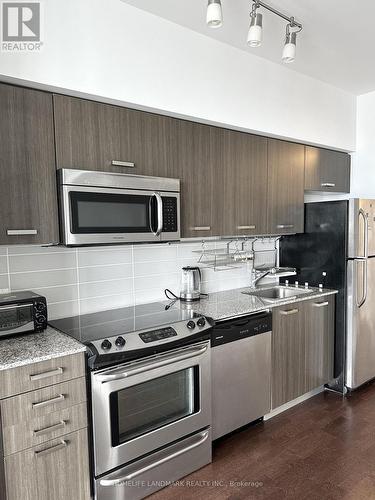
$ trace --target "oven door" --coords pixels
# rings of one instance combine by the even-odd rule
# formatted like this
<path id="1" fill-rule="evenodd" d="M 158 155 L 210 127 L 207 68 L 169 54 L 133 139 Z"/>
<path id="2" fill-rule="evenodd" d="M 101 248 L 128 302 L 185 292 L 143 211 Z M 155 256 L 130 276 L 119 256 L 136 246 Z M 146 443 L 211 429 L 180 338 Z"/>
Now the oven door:
<path id="1" fill-rule="evenodd" d="M 119 243 L 171 241 L 179 239 L 179 193 L 155 192 L 144 190 L 135 190 L 62 185 L 60 195 L 62 241 L 66 245 L 81 245 Z"/>
<path id="2" fill-rule="evenodd" d="M 211 419 L 210 343 L 204 342 L 112 368 L 92 373 L 92 401 L 94 444 L 95 476 L 99 475 L 146 455 L 210 425 Z"/>

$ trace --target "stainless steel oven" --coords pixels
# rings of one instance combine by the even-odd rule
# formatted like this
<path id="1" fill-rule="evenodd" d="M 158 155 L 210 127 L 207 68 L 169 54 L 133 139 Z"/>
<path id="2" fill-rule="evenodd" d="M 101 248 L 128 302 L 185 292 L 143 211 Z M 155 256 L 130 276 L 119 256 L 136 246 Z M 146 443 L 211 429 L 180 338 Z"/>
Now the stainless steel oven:
<path id="1" fill-rule="evenodd" d="M 92 171 L 68 169 L 59 169 L 58 174 L 60 209 L 60 222 L 61 242 L 68 246 L 145 242 L 175 241 L 180 239 L 180 180 L 176 179 Z"/>
<path id="2" fill-rule="evenodd" d="M 91 373 L 95 476 L 99 476 L 114 469 L 144 457 L 210 426 L 211 413 L 210 349 L 208 340 L 191 345 Z M 101 478 L 96 481 L 102 487 L 112 486 L 106 479 Z M 202 437 L 202 444 L 207 440 L 208 434 Z"/>

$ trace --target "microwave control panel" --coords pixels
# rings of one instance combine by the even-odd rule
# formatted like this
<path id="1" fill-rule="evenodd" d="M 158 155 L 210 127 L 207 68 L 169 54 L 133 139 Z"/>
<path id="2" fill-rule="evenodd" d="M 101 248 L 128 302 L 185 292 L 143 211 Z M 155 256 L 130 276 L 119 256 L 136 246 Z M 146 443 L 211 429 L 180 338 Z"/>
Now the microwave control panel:
<path id="1" fill-rule="evenodd" d="M 177 197 L 166 197 L 162 196 L 163 204 L 163 232 L 177 232 L 178 228 L 177 227 Z"/>

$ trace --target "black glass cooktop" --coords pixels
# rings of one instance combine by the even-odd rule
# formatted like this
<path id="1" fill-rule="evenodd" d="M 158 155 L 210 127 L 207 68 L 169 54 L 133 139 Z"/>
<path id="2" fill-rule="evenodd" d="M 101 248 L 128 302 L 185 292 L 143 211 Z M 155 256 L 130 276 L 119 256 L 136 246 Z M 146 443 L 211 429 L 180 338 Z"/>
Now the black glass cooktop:
<path id="1" fill-rule="evenodd" d="M 157 327 L 188 320 L 200 316 L 189 310 L 181 310 L 178 308 L 168 307 L 168 303 L 158 302 L 154 303 L 145 304 L 129 307 L 110 310 L 89 314 L 54 320 L 48 322 L 51 326 L 75 338 L 85 344 L 110 337 L 124 335 L 133 333 L 148 329 L 152 330 Z"/>

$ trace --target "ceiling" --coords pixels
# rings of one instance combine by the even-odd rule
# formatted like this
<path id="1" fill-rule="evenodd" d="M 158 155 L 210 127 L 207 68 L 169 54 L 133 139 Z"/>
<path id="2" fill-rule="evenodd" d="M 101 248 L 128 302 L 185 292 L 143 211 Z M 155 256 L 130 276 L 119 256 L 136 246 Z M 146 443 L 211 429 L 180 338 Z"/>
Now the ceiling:
<path id="1" fill-rule="evenodd" d="M 318 79 L 357 95 L 375 90 L 375 63 L 374 59 L 375 41 L 375 0 L 362 0 L 358 2 L 347 0 L 329 0 L 325 2 L 316 0 L 269 0 L 269 4 L 288 15 L 292 15 L 303 24 L 304 28 L 297 41 L 297 57 L 295 63 L 286 66 L 291 69 Z M 285 22 L 264 9 L 259 10 L 263 13 L 264 37 L 262 47 L 255 49 L 249 48 L 246 43 L 249 20 L 249 6 L 252 0 L 222 0 L 224 23 L 221 29 L 209 29 L 205 23 L 205 15 L 207 0 L 122 0 L 126 3 L 213 38 L 280 64 L 282 47 L 285 35 Z"/>

